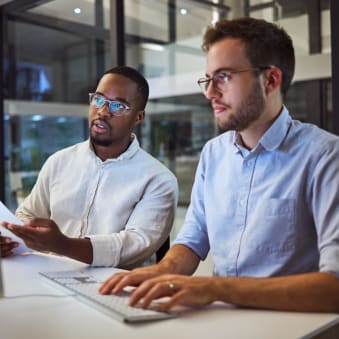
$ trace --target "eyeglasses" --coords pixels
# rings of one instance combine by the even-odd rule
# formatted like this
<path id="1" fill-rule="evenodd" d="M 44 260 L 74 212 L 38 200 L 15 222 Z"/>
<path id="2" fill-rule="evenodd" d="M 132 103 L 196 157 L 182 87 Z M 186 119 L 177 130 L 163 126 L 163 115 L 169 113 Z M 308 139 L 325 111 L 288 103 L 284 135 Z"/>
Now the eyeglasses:
<path id="1" fill-rule="evenodd" d="M 97 108 L 102 108 L 107 102 L 108 106 L 108 110 L 111 116 L 115 115 L 116 116 L 120 116 L 126 114 L 127 114 L 130 109 L 130 107 L 125 104 L 121 103 L 120 101 L 114 100 L 109 100 L 104 97 L 103 96 L 96 93 L 89 93 L 89 104 Z"/>
<path id="2" fill-rule="evenodd" d="M 200 78 L 197 82 L 199 86 L 204 94 L 206 93 L 208 88 L 211 81 L 212 81 L 213 88 L 221 92 L 225 91 L 227 88 L 227 86 L 231 79 L 232 79 L 232 75 L 235 74 L 253 71 L 260 71 L 269 69 L 273 66 L 264 66 L 262 67 L 252 68 L 240 70 L 223 70 L 216 73 L 211 77 L 208 77 Z"/>

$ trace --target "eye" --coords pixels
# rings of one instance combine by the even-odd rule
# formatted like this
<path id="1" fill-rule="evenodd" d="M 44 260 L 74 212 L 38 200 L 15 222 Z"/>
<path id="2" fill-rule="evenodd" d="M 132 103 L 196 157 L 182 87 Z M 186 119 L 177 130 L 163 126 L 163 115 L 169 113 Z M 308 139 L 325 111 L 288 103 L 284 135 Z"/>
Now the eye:
<path id="1" fill-rule="evenodd" d="M 102 107 L 105 103 L 105 99 L 102 97 L 98 96 L 94 96 L 94 101 L 96 106 L 98 107 Z"/>
<path id="2" fill-rule="evenodd" d="M 226 73 L 222 72 L 215 74 L 215 77 L 216 81 L 221 82 L 228 82 L 230 79 L 230 75 Z"/>
<path id="3" fill-rule="evenodd" d="M 114 101 L 110 103 L 110 110 L 113 111 L 117 111 L 121 109 L 124 109 L 124 107 L 121 103 Z"/>

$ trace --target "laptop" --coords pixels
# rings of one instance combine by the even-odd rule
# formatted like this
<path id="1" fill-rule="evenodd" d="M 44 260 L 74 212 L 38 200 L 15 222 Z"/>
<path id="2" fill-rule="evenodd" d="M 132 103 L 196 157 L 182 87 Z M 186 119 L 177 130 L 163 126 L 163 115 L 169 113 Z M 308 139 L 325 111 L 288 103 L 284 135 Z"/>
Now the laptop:
<path id="1" fill-rule="evenodd" d="M 55 271 L 53 272 L 39 272 L 42 278 L 54 286 L 65 291 L 80 301 L 85 303 L 94 308 L 114 318 L 123 322 L 130 323 L 167 319 L 172 318 L 177 316 L 177 314 L 172 312 L 160 312 L 156 310 L 156 302 L 148 309 L 144 309 L 136 307 L 132 307 L 128 305 L 130 292 L 123 292 L 117 295 L 101 295 L 98 290 L 102 283 L 99 281 L 88 272 L 84 271 Z"/>

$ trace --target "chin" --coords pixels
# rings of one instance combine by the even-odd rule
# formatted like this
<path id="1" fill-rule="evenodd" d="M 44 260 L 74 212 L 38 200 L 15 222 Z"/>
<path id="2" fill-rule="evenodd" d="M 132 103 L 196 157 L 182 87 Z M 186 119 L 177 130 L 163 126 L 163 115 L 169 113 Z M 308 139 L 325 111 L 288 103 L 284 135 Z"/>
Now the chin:
<path id="1" fill-rule="evenodd" d="M 90 139 L 91 143 L 97 146 L 102 146 L 107 147 L 111 145 L 111 140 L 103 139 L 99 139 L 101 138 L 91 136 Z"/>

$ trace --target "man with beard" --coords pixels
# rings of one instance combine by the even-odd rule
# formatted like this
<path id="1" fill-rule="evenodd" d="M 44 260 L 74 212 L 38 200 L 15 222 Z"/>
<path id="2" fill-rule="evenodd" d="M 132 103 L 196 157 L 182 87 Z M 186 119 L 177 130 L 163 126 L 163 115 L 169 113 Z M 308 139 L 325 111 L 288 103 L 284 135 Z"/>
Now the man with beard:
<path id="1" fill-rule="evenodd" d="M 228 21 L 223 20 L 208 28 L 205 34 L 203 46 L 207 52 L 206 76 L 198 81 L 205 95 L 210 100 L 218 126 L 226 132 L 208 142 L 203 149 L 197 170 L 189 207 L 184 224 L 174 244 L 163 259 L 156 265 L 116 274 L 106 280 L 100 288 L 101 294 L 118 293 L 127 285 L 137 286 L 130 299 L 130 304 L 147 308 L 153 299 L 166 296 L 170 297 L 159 308 L 166 311 L 178 303 L 203 305 L 218 301 L 245 307 L 295 311 L 339 312 L 339 138 L 313 125 L 293 120 L 282 102 L 293 77 L 295 60 L 292 41 L 285 31 L 274 24 L 251 18 L 241 18 Z M 191 277 L 201 260 L 205 259 L 210 250 L 214 262 L 213 277 Z"/>
<path id="2" fill-rule="evenodd" d="M 28 247 L 41 251 L 49 251 L 70 257 L 95 266 L 111 266 L 129 268 L 155 262 L 155 253 L 168 237 L 172 224 L 176 207 L 178 191 L 176 178 L 167 168 L 139 147 L 136 135 L 131 131 L 143 121 L 149 92 L 148 83 L 140 73 L 130 67 L 116 67 L 106 72 L 98 83 L 95 93 L 90 93 L 89 122 L 90 139 L 86 141 L 57 152 L 46 161 L 30 194 L 18 208 L 15 215 L 26 222 L 24 226 L 2 223 L 12 232 L 23 239 Z M 2 256 L 10 255 L 12 250 L 18 244 L 6 238 L 2 247 Z"/>

